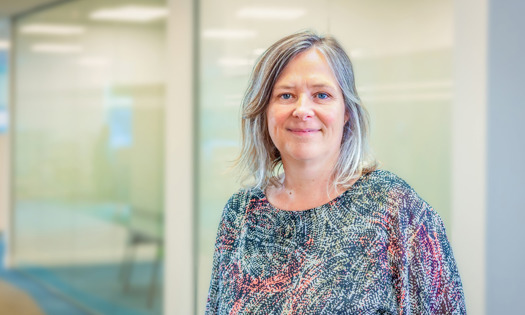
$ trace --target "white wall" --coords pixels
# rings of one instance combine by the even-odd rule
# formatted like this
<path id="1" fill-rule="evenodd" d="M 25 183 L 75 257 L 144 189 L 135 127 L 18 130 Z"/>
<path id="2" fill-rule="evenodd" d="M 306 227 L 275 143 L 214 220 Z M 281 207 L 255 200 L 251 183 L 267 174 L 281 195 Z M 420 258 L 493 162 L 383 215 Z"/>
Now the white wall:
<path id="1" fill-rule="evenodd" d="M 486 204 L 485 200 L 486 172 L 486 97 L 487 17 L 487 1 L 469 0 L 456 0 L 454 13 L 455 49 L 454 63 L 455 83 L 453 111 L 453 128 L 452 139 L 453 143 L 452 196 L 452 237 L 451 242 L 462 280 L 466 299 L 468 314 L 484 314 L 485 284 L 485 218 Z"/>
<path id="2" fill-rule="evenodd" d="M 525 274 L 523 270 L 525 236 L 522 225 L 525 220 L 525 207 L 522 201 L 525 173 L 525 129 L 523 125 L 525 118 L 525 88 L 525 64 L 522 57 L 525 46 L 525 40 L 521 33 L 525 26 L 523 15 L 525 3 L 519 0 L 498 1 L 494 0 L 456 0 L 455 5 L 455 71 L 453 159 L 453 234 L 452 243 L 463 283 L 469 314 L 517 314 L 523 312 L 521 304 Z"/>
<path id="3" fill-rule="evenodd" d="M 170 11 L 167 28 L 168 34 L 168 61 L 167 66 L 168 72 L 166 112 L 165 121 L 165 225 L 165 260 L 164 315 L 185 315 L 194 313 L 195 294 L 194 235 L 194 157 L 193 90 L 194 61 L 193 44 L 195 39 L 193 31 L 193 0 L 168 0 Z"/>

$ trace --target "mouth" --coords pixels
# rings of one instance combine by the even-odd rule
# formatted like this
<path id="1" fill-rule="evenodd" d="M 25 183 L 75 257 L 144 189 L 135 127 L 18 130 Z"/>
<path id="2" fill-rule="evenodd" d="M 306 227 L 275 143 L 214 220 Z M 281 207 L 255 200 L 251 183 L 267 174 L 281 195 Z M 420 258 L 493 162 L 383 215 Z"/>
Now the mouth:
<path id="1" fill-rule="evenodd" d="M 288 131 L 292 132 L 293 134 L 300 135 L 308 135 L 313 134 L 320 131 L 320 129 L 310 128 L 288 128 Z"/>

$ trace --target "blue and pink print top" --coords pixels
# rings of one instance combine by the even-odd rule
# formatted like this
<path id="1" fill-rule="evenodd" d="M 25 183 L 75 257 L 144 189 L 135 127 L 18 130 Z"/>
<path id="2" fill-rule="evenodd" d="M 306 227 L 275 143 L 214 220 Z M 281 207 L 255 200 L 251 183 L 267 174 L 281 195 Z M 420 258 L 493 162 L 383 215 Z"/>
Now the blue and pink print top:
<path id="1" fill-rule="evenodd" d="M 404 181 L 390 172 L 378 170 L 362 176 L 352 187 L 327 204 L 305 211 L 286 211 L 275 208 L 268 201 L 263 191 L 256 188 L 241 190 L 230 198 L 223 212 L 216 241 L 211 282 L 205 314 L 466 314 L 464 298 L 461 281 L 442 221 L 437 213 Z"/>

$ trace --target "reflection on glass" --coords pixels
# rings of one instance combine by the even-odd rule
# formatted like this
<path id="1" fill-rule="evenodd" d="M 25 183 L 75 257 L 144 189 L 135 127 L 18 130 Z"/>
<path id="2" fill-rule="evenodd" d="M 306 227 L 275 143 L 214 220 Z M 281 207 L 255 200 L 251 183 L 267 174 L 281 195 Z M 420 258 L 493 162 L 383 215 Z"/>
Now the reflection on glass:
<path id="1" fill-rule="evenodd" d="M 15 86 L 16 105 L 14 153 L 15 175 L 15 240 L 14 256 L 17 265 L 22 271 L 88 308 L 102 314 L 161 314 L 163 278 L 163 115 L 165 103 L 165 76 L 163 69 L 166 62 L 165 0 L 131 1 L 94 1 L 82 0 L 64 3 L 17 19 L 14 25 L 16 44 L 14 48 L 16 77 Z"/>

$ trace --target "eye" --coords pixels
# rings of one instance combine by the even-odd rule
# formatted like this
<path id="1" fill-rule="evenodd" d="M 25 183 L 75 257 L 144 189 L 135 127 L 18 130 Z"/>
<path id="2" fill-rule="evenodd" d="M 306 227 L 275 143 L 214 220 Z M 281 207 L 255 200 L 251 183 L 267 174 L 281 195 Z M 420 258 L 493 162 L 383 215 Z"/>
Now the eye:
<path id="1" fill-rule="evenodd" d="M 280 98 L 286 100 L 291 99 L 292 95 L 289 93 L 284 93 L 280 95 Z"/>
<path id="2" fill-rule="evenodd" d="M 322 92 L 320 92 L 316 94 L 316 97 L 319 99 L 324 100 L 329 98 L 329 94 Z"/>

